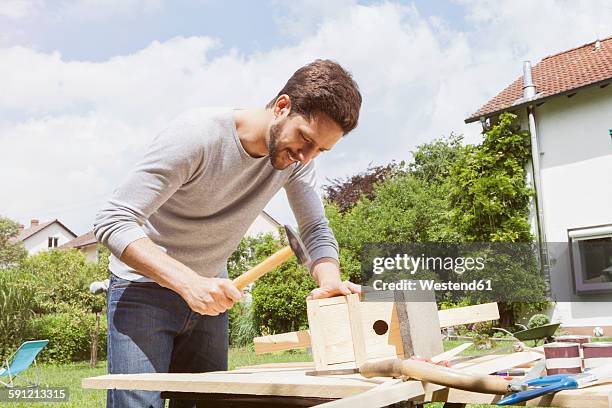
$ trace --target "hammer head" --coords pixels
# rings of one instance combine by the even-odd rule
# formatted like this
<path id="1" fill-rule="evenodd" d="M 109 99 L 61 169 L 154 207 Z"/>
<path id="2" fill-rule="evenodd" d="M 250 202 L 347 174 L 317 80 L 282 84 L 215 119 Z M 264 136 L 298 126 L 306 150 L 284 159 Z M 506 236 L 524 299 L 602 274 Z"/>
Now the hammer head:
<path id="1" fill-rule="evenodd" d="M 300 263 L 303 264 L 307 264 L 311 262 L 310 257 L 306 248 L 304 244 L 295 230 L 288 225 L 284 225 L 289 245 Z"/>

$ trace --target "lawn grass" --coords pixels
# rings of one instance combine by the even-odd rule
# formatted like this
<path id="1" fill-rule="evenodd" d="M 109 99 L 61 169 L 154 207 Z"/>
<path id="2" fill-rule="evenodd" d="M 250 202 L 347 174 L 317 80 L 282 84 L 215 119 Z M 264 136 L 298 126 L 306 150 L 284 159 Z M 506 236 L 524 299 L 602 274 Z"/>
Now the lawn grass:
<path id="1" fill-rule="evenodd" d="M 100 361 L 97 368 L 90 368 L 88 362 L 82 362 L 63 365 L 40 365 L 33 370 L 39 370 L 41 384 L 50 387 L 67 387 L 69 391 L 69 402 L 65 403 L 12 403 L 0 402 L 0 407 L 6 407 L 25 408 L 33 406 L 71 407 L 77 408 L 104 407 L 106 400 L 106 391 L 102 390 L 81 389 L 81 379 L 106 374 L 106 361 Z M 256 355 L 251 348 L 231 348 L 229 354 L 229 363 L 230 369 L 243 366 L 267 363 L 311 361 L 311 357 L 306 350 L 297 350 L 261 355 Z M 450 349 L 464 342 L 462 341 L 447 341 L 444 349 Z M 441 408 L 443 404 L 439 403 L 425 404 L 426 408 Z M 489 407 L 488 405 L 467 405 L 473 408 L 482 408 Z M 476 354 L 473 350 L 469 349 L 463 354 Z M 34 372 L 29 372 L 30 377 L 34 376 Z"/>

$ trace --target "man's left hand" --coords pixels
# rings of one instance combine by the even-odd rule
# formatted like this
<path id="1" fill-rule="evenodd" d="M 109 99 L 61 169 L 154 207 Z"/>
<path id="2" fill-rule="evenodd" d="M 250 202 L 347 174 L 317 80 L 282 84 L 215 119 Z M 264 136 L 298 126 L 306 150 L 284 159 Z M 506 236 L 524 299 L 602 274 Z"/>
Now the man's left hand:
<path id="1" fill-rule="evenodd" d="M 337 281 L 326 282 L 322 282 L 319 288 L 317 288 L 311 291 L 307 298 L 308 300 L 325 298 L 330 297 L 344 295 L 349 295 L 353 293 L 361 293 L 361 286 L 356 284 L 349 281 L 342 281 L 338 279 Z"/>
<path id="2" fill-rule="evenodd" d="M 308 295 L 307 299 L 318 299 L 336 296 L 347 295 L 354 293 L 361 293 L 361 286 L 348 281 L 342 281 L 340 278 L 340 271 L 338 261 L 332 258 L 320 258 L 312 267 L 312 271 L 313 277 L 317 280 L 319 287 L 315 289 Z"/>

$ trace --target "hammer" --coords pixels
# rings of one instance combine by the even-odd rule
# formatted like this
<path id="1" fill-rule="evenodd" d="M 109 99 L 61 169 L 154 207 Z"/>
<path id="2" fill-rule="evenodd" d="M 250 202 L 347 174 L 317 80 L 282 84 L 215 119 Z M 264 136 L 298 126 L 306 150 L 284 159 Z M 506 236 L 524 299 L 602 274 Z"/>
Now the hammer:
<path id="1" fill-rule="evenodd" d="M 310 262 L 310 258 L 307 250 L 297 233 L 290 227 L 290 226 L 286 225 L 284 226 L 289 244 L 276 252 L 262 262 L 233 280 L 233 284 L 241 291 L 247 286 L 255 281 L 268 272 L 285 262 L 294 254 L 301 264 L 306 264 Z"/>

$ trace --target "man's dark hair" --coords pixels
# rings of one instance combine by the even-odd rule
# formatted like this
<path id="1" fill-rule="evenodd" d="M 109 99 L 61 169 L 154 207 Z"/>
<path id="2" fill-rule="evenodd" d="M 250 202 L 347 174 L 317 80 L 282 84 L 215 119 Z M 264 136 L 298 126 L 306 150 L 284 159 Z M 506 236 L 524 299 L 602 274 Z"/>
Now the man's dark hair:
<path id="1" fill-rule="evenodd" d="M 342 128 L 345 135 L 357 126 L 362 99 L 358 86 L 349 73 L 334 61 L 317 59 L 313 62 L 302 67 L 295 72 L 278 94 L 266 107 L 271 108 L 275 103 L 279 96 L 284 94 L 288 95 L 291 101 L 291 114 L 300 114 L 311 119 L 315 119 L 317 114 L 322 113 L 326 114 Z"/>

